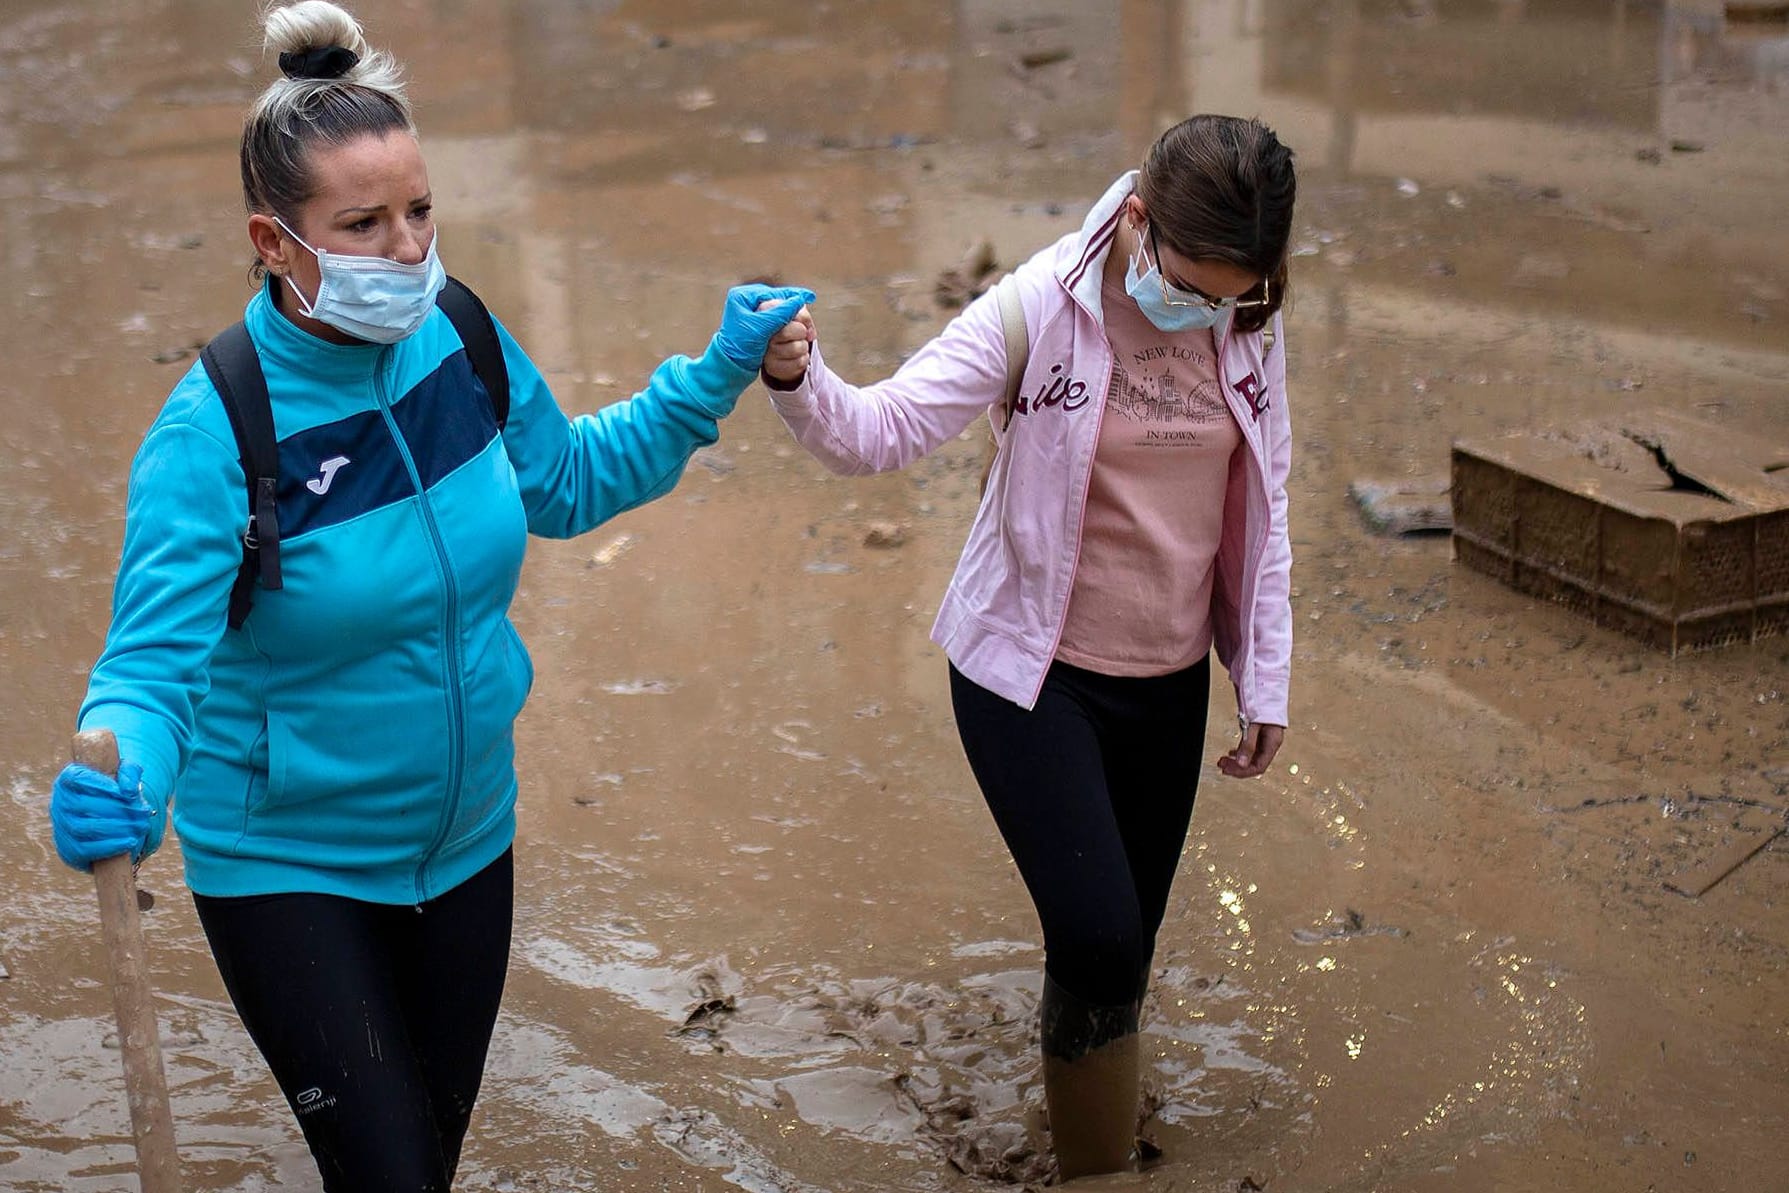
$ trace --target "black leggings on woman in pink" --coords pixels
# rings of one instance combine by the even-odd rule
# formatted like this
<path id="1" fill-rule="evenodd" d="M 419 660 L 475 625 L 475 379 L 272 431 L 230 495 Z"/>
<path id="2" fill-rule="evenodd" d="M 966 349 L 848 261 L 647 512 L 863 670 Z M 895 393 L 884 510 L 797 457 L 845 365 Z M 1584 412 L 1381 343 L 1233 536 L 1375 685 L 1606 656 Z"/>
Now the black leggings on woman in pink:
<path id="1" fill-rule="evenodd" d="M 1203 758 L 1211 669 L 1209 658 L 1172 675 L 1142 678 L 1111 677 L 1059 662 L 1052 664 L 1035 708 L 1029 711 L 982 688 L 951 667 L 951 690 L 959 735 L 979 786 L 1034 902 L 1041 922 L 1047 978 L 1095 1017 L 1092 1025 L 1062 1025 L 1076 1039 L 1044 1043 L 1058 1054 L 1074 1055 L 1128 1029 L 1135 1030 L 1136 1008 L 1145 992 L 1157 937 L 1188 829 Z"/>

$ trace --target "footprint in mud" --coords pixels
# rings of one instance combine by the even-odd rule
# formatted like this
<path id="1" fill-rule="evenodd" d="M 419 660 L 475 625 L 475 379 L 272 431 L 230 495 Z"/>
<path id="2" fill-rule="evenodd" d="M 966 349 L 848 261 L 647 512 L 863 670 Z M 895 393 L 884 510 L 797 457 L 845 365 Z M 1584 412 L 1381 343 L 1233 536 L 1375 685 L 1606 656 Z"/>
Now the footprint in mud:
<path id="1" fill-rule="evenodd" d="M 1057 1169 L 1041 1126 L 1041 1106 L 1033 1106 L 1024 1121 L 984 1120 L 975 1099 L 956 1093 L 927 1101 L 907 1073 L 895 1078 L 896 1087 L 924 1118 L 919 1132 L 932 1141 L 952 1167 L 969 1176 L 995 1182 L 1030 1186 L 1051 1183 Z"/>
<path id="2" fill-rule="evenodd" d="M 924 1142 L 961 1173 L 991 1182 L 1034 1187 L 1054 1178 L 1037 1061 L 1036 1013 L 1039 975 L 1029 969 L 967 976 L 956 983 L 824 979 L 814 984 L 781 983 L 781 989 L 738 998 L 730 1009 L 718 1012 L 701 998 L 690 1012 L 692 1026 L 722 1033 L 733 1052 L 820 1066 L 747 1083 L 766 1099 L 790 1107 L 807 1123 L 874 1143 Z M 1157 1104 L 1150 1099 L 1142 1110 L 1146 1118 Z"/>
<path id="3" fill-rule="evenodd" d="M 711 959 L 695 967 L 654 969 L 652 1006 L 670 1020 L 665 1033 L 700 1052 L 730 1056 L 737 1088 L 753 1107 L 782 1109 L 812 1127 L 880 1146 L 922 1147 L 967 1176 L 1003 1185 L 1035 1187 L 1054 1178 L 1037 1056 L 1036 1012 L 1041 977 L 1034 967 L 963 975 L 953 980 L 846 979 L 835 972 L 785 971 L 763 975 L 750 985 L 723 962 Z M 696 1110 L 678 1110 L 650 1129 L 658 1140 L 694 1163 L 730 1169 L 723 1180 L 750 1189 L 789 1189 L 788 1177 L 728 1133 L 730 1128 Z M 1196 996 L 1213 987 L 1211 980 L 1164 970 L 1164 983 Z M 1140 1104 L 1139 1134 L 1169 1100 L 1147 1087 Z M 537 943 L 527 951 L 535 961 L 557 960 L 555 974 L 575 973 Z M 964 957 L 1006 956 L 1013 949 L 989 945 L 964 949 Z M 1139 1149 L 1146 1162 L 1160 1153 L 1140 1136 Z M 1151 1074 L 1172 1083 L 1174 1073 Z"/>

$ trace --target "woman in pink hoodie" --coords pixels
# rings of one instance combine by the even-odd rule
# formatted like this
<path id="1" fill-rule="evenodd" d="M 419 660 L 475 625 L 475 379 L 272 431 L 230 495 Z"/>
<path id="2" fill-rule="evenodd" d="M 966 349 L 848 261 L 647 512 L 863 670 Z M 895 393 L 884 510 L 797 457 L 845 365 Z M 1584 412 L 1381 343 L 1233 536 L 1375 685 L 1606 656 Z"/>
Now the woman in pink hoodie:
<path id="1" fill-rule="evenodd" d="M 836 473 L 863 474 L 901 468 L 955 437 L 986 411 L 1004 433 L 971 531 L 932 632 L 949 659 L 954 711 L 966 756 L 1038 910 L 1046 949 L 1040 1035 L 1052 1141 L 1063 1179 L 1129 1166 L 1136 1124 L 1139 1009 L 1200 776 L 1213 646 L 1235 687 L 1242 736 L 1216 763 L 1231 778 L 1258 777 L 1273 761 L 1286 727 L 1291 631 L 1285 485 L 1291 448 L 1281 327 L 1295 186 L 1292 153 L 1259 121 L 1201 114 L 1167 130 L 1138 170 L 1116 180 L 1078 230 L 1036 254 L 1012 276 L 1030 347 L 1016 398 L 1006 410 L 1007 340 L 995 292 L 980 297 L 886 381 L 855 387 L 828 370 L 809 324 L 774 343 L 764 365 L 776 409 L 801 444 Z"/>

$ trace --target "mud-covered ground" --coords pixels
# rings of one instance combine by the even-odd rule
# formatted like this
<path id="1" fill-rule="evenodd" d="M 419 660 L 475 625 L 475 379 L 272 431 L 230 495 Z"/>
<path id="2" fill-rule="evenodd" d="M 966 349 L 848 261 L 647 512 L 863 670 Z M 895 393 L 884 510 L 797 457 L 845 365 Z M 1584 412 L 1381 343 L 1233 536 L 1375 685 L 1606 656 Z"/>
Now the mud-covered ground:
<path id="1" fill-rule="evenodd" d="M 440 5 L 385 0 L 360 6 L 373 38 L 409 61 L 450 269 L 482 291 L 576 411 L 625 397 L 666 353 L 700 349 L 727 283 L 765 273 L 812 285 L 829 361 L 859 380 L 884 374 L 944 321 L 933 280 L 984 235 L 1006 266 L 1065 230 L 1170 120 L 1199 109 L 1262 115 L 1298 152 L 1302 172 L 1291 346 L 1296 646 L 1294 723 L 1273 773 L 1245 784 L 1207 773 L 1146 1008 L 1152 1171 L 1093 1183 L 1118 1190 L 1741 1191 L 1789 1188 L 1789 849 L 1779 840 L 1696 900 L 1664 883 L 1783 824 L 1789 801 L 1789 636 L 1673 658 L 1454 564 L 1447 537 L 1381 538 L 1347 496 L 1351 482 L 1445 475 L 1452 440 L 1667 406 L 1774 449 L 1789 437 L 1789 28 L 1772 9 L 1568 0 L 1091 0 L 787 5 L 615 0 Z M 846 482 L 803 457 L 753 393 L 671 496 L 575 542 L 534 545 L 514 613 L 539 669 L 519 730 L 523 793 L 516 939 L 509 988 L 460 1184 L 467 1190 L 972 1190 L 1039 1176 L 1034 1028 L 1041 956 L 1033 913 L 961 760 L 930 621 L 972 514 L 981 446 L 973 434 L 902 475 Z M 43 806 L 106 622 L 127 461 L 168 388 L 249 294 L 234 153 L 242 113 L 265 80 L 246 3 L 0 4 L 0 783 L 8 799 L 0 858 L 0 1189 L 131 1189 L 129 1136 L 90 884 L 55 861 Z M 153 971 L 188 1189 L 316 1189 L 290 1117 L 228 1006 L 168 849 L 145 866 Z M 1229 743 L 1231 698 L 1220 680 L 1208 754 Z"/>

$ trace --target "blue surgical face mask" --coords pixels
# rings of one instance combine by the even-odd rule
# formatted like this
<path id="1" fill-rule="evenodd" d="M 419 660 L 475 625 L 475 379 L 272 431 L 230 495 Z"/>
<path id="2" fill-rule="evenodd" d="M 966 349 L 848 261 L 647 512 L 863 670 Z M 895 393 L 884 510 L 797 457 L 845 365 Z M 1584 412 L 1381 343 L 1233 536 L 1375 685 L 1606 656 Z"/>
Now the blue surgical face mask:
<path id="1" fill-rule="evenodd" d="M 316 300 L 308 301 L 288 275 L 286 279 L 298 299 L 304 314 L 358 339 L 381 344 L 393 344 L 409 336 L 422 325 L 446 281 L 437 253 L 439 234 L 437 230 L 421 263 L 405 264 L 378 257 L 348 255 L 313 248 L 275 216 L 275 220 L 295 241 L 316 256 L 321 277 Z"/>
<path id="2" fill-rule="evenodd" d="M 1183 297 L 1189 305 L 1169 305 L 1165 299 L 1165 285 L 1155 262 L 1149 262 L 1145 271 L 1139 273 L 1139 262 L 1143 257 L 1144 233 L 1140 228 L 1137 233 L 1137 247 L 1129 259 L 1125 283 L 1126 292 L 1155 327 L 1167 334 L 1212 328 L 1221 336 L 1221 324 L 1226 324 L 1232 312 L 1231 303 L 1212 307 L 1195 296 L 1176 290 L 1177 297 Z"/>

